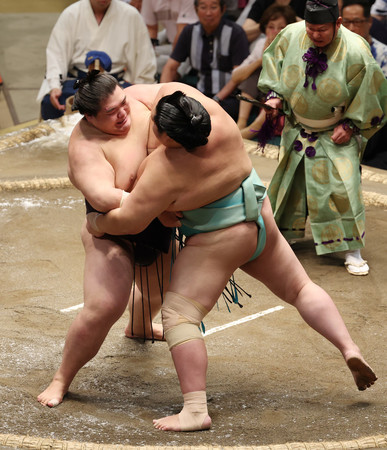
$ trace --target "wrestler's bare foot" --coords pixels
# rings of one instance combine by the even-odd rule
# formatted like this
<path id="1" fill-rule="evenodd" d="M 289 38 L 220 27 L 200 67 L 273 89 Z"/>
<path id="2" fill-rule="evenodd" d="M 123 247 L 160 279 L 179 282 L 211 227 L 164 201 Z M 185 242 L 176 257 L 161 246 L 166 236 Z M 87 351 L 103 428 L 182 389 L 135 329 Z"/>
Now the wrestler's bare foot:
<path id="1" fill-rule="evenodd" d="M 180 414 L 176 414 L 178 415 L 169 416 L 159 419 L 154 419 L 153 422 L 155 428 L 164 431 L 173 431 L 177 432 L 186 431 L 195 431 L 206 430 L 210 428 L 212 422 L 210 416 L 207 415 L 201 425 L 202 426 L 194 425 L 191 426 L 186 429 L 183 429 L 180 422 Z"/>
<path id="2" fill-rule="evenodd" d="M 160 324 L 152 322 L 153 334 L 153 339 L 156 340 L 164 341 L 165 337 L 163 332 L 163 328 L 162 324 Z M 127 326 L 125 330 L 125 336 L 129 338 L 135 338 L 144 339 L 144 335 L 143 332 L 137 333 L 139 334 L 133 333 L 132 332 L 132 326 L 131 321 Z M 152 330 L 147 330 L 145 334 L 145 339 L 148 340 L 152 340 Z"/>
<path id="3" fill-rule="evenodd" d="M 370 387 L 374 384 L 377 379 L 377 377 L 369 365 L 365 361 L 359 352 L 352 352 L 348 353 L 344 356 L 347 364 L 352 373 L 354 379 L 358 389 L 362 391 Z"/>
<path id="4" fill-rule="evenodd" d="M 42 405 L 50 407 L 55 407 L 62 403 L 63 399 L 67 392 L 67 386 L 64 385 L 64 383 L 54 378 L 50 385 L 36 398 Z"/>
<path id="5" fill-rule="evenodd" d="M 183 394 L 184 402 L 184 406 L 182 410 L 178 415 L 168 416 L 164 418 L 153 420 L 154 426 L 156 428 L 165 431 L 174 431 L 178 432 L 183 431 L 192 431 L 205 430 L 211 428 L 211 419 L 208 414 L 206 395 L 205 389 L 200 391 L 194 391 Z"/>

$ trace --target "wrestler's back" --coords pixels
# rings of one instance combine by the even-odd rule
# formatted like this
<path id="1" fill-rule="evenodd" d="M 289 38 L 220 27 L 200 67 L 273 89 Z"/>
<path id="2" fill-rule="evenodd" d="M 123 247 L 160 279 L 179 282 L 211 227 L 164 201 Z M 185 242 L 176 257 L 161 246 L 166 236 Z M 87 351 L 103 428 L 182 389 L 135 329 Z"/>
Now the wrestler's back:
<path id="1" fill-rule="evenodd" d="M 251 161 L 246 151 L 238 128 L 233 120 L 217 103 L 205 96 L 195 89 L 179 83 L 169 83 L 162 86 L 156 100 L 177 90 L 181 90 L 189 96 L 199 100 L 211 116 L 211 131 L 207 145 L 197 148 L 190 152 L 182 148 L 167 148 L 161 146 L 147 158 L 140 170 L 140 174 L 146 169 L 151 170 L 154 182 L 166 183 L 160 178 L 174 180 L 171 184 L 173 202 L 172 200 L 167 210 L 174 211 L 190 210 L 203 206 L 227 195 L 239 187 L 242 181 L 250 174 L 252 167 Z M 155 137 L 151 129 L 150 140 Z"/>

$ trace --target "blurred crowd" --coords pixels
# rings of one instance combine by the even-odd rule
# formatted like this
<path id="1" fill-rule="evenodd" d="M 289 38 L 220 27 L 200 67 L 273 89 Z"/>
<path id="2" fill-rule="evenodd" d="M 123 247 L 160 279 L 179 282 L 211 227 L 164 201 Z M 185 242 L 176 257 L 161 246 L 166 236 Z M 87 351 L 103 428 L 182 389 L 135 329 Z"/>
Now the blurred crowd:
<path id="1" fill-rule="evenodd" d="M 247 100 L 265 100 L 257 86 L 262 66 L 263 54 L 280 32 L 291 23 L 304 20 L 305 0 L 79 0 L 71 5 L 62 12 L 51 33 L 46 51 L 46 72 L 38 97 L 41 107 L 41 116 L 44 120 L 59 117 L 71 109 L 71 99 L 75 92 L 74 81 L 85 76 L 90 69 L 104 70 L 115 76 L 124 88 L 133 84 L 178 81 L 192 85 L 219 103 L 237 123 L 243 138 L 256 139 L 266 119 L 265 109 Z M 362 37 L 368 42 L 373 56 L 387 77 L 387 0 L 339 0 L 339 8 L 343 26 Z M 364 163 L 387 169 L 387 158 L 382 144 L 385 131 L 383 127 L 369 142 L 363 156 Z M 269 141 L 278 145 L 282 130 L 280 122 Z M 245 99 L 241 101 L 238 93 Z"/>

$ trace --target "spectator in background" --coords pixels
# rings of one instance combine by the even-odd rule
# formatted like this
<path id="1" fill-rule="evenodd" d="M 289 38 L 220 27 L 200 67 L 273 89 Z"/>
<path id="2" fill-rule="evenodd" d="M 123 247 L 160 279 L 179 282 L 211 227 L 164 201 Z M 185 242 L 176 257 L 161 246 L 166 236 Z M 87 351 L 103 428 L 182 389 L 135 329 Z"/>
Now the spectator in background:
<path id="1" fill-rule="evenodd" d="M 193 0 L 142 0 L 141 14 L 147 26 L 152 43 L 155 51 L 157 63 L 157 73 L 161 74 L 162 70 L 178 39 L 181 32 L 186 25 L 197 22 L 198 18 L 196 13 Z M 183 70 L 179 71 L 182 76 L 188 69 L 187 64 Z M 162 28 L 160 31 L 160 25 Z"/>
<path id="2" fill-rule="evenodd" d="M 161 77 L 161 82 L 177 81 L 177 72 L 181 63 L 189 57 L 191 66 L 198 71 L 198 81 L 196 85 L 197 89 L 220 104 L 231 116 L 236 121 L 238 117 L 239 103 L 235 96 L 237 86 L 231 79 L 231 71 L 242 62 L 249 54 L 249 45 L 245 34 L 241 26 L 223 17 L 225 10 L 225 0 L 194 0 L 195 8 L 200 21 L 195 24 L 187 25 L 183 30 L 169 59 L 164 67 Z"/>
<path id="3" fill-rule="evenodd" d="M 371 27 L 369 33 L 372 37 L 383 43 L 387 45 L 387 29 L 386 24 L 377 18 L 372 16 L 372 10 L 371 5 L 373 4 L 373 0 L 364 0 L 366 7 L 370 9 L 371 13 Z M 344 0 L 338 0 L 338 4 L 341 12 L 342 11 Z"/>
<path id="4" fill-rule="evenodd" d="M 373 37 L 370 32 L 373 21 L 370 12 L 369 2 L 365 0 L 343 0 L 342 11 L 343 25 L 355 33 L 361 36 L 369 43 L 372 54 L 384 73 L 385 77 L 387 77 L 387 46 Z"/>
<path id="5" fill-rule="evenodd" d="M 143 0 L 121 0 L 129 4 L 134 7 L 139 11 L 141 11 L 142 1 Z"/>
<path id="6" fill-rule="evenodd" d="M 382 22 L 385 27 L 387 27 L 387 0 L 375 0 L 371 8 L 371 12 L 372 16 L 381 22 Z"/>
<path id="7" fill-rule="evenodd" d="M 282 6 L 286 6 L 288 5 L 293 8 L 297 17 L 297 20 L 301 20 L 304 16 L 304 12 L 306 0 L 256 0 L 253 4 L 247 17 L 247 18 L 243 24 L 243 28 L 245 31 L 249 42 L 253 42 L 254 40 L 258 38 L 262 31 L 260 29 L 260 21 L 264 12 L 270 5 L 275 4 Z"/>
<path id="8" fill-rule="evenodd" d="M 373 56 L 381 68 L 387 79 L 387 45 L 380 42 L 371 36 L 370 32 L 373 21 L 371 16 L 369 3 L 365 0 L 344 0 L 342 7 L 342 11 L 343 25 L 355 33 L 363 37 L 369 43 L 371 50 Z M 364 164 L 383 169 L 387 169 L 387 152 L 385 144 L 387 140 L 387 128 L 385 126 L 369 139 L 363 155 L 362 162 Z"/>
<path id="9" fill-rule="evenodd" d="M 372 20 L 372 23 L 370 31 L 370 35 L 382 43 L 386 45 L 387 45 L 387 27 L 385 23 L 371 16 Z"/>
<path id="10" fill-rule="evenodd" d="M 87 71 L 85 64 L 86 53 L 90 50 L 94 50 L 106 52 L 112 60 L 111 74 L 117 78 L 123 87 L 139 83 L 153 83 L 156 71 L 156 61 L 145 24 L 139 12 L 133 7 L 119 0 L 79 0 L 68 7 L 61 13 L 51 33 L 46 51 L 46 73 L 36 101 L 41 102 L 41 115 L 44 120 L 58 118 L 64 114 L 66 99 L 75 93 L 73 86 L 75 79 L 86 75 Z"/>
<path id="11" fill-rule="evenodd" d="M 232 79 L 238 86 L 243 96 L 251 99 L 255 99 L 259 97 L 259 92 L 257 87 L 259 75 L 262 67 L 262 59 L 263 53 L 280 31 L 289 24 L 296 21 L 296 16 L 294 10 L 289 6 L 281 6 L 274 3 L 266 9 L 262 16 L 260 23 L 261 34 L 257 40 L 251 54 L 243 61 L 241 65 L 234 69 L 232 73 Z M 250 114 L 252 110 L 252 104 L 245 101 L 241 101 L 239 107 L 238 126 L 241 131 L 242 137 L 248 139 L 252 139 L 260 128 L 265 119 L 266 115 L 263 109 L 260 110 L 258 117 L 248 126 L 247 125 Z"/>
<path id="12" fill-rule="evenodd" d="M 236 21 L 240 13 L 238 0 L 225 0 L 226 8 L 225 13 L 225 17 L 231 20 Z"/>

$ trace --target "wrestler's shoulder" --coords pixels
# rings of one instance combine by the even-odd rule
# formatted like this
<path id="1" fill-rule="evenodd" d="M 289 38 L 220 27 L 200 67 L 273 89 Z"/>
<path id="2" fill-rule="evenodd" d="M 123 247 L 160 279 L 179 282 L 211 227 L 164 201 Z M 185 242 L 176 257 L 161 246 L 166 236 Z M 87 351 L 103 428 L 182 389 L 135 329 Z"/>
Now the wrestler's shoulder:
<path id="1" fill-rule="evenodd" d="M 136 84 L 128 87 L 124 89 L 124 91 L 127 97 L 127 102 L 139 102 L 146 103 L 153 100 L 155 96 L 156 96 L 160 89 L 161 84 Z"/>
<path id="2" fill-rule="evenodd" d="M 111 141 L 116 141 L 115 136 L 109 135 L 98 129 L 92 125 L 85 119 L 84 119 L 77 123 L 72 132 L 69 141 L 68 148 L 69 154 L 76 154 L 81 155 L 90 152 L 92 149 L 101 151 L 104 146 Z"/>

